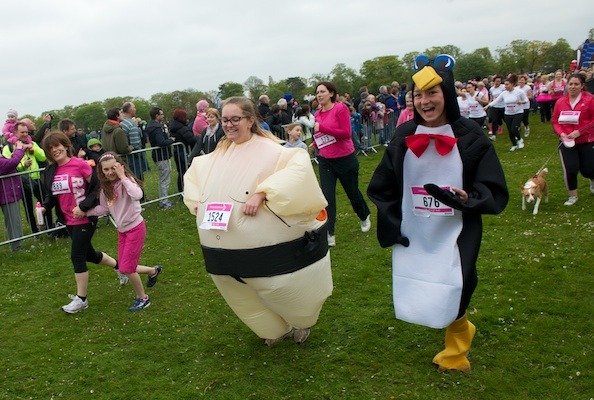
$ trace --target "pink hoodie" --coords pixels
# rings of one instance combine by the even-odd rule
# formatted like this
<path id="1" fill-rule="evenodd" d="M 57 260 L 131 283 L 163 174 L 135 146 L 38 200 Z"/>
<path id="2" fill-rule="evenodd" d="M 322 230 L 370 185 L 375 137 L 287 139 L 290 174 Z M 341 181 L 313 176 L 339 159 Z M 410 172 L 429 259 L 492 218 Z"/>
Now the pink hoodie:
<path id="1" fill-rule="evenodd" d="M 125 232 L 135 227 L 143 221 L 141 210 L 140 200 L 143 195 L 143 191 L 131 177 L 126 179 L 120 180 L 114 184 L 114 193 L 117 195 L 115 201 L 110 204 L 102 190 L 99 198 L 100 204 L 87 212 L 87 216 L 101 216 L 109 213 L 115 221 L 119 232 Z"/>

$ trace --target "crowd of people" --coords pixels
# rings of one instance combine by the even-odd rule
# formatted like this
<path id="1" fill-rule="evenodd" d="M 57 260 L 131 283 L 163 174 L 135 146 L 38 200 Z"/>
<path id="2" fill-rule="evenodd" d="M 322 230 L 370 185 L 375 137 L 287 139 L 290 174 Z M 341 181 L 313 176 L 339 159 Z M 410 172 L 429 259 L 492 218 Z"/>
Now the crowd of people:
<path id="1" fill-rule="evenodd" d="M 411 85 L 395 83 L 379 87 L 376 95 L 363 86 L 356 97 L 340 95 L 334 82 L 318 82 L 313 100 L 300 104 L 288 93 L 273 104 L 265 93 L 255 102 L 242 96 L 225 99 L 220 110 L 200 99 L 193 120 L 183 108 L 174 109 L 167 124 L 164 110 L 153 106 L 147 126 L 136 119 L 136 109 L 132 101 L 107 111 L 101 134 L 89 139 L 79 133 L 74 122 L 65 118 L 52 130 L 52 115 L 47 115 L 38 131 L 30 120 L 19 120 L 16 110 L 9 110 L 3 130 L 4 142 L 0 159 L 0 202 L 12 250 L 18 250 L 23 232 L 18 203 L 21 199 L 32 232 L 62 224 L 71 241 L 71 255 L 77 292 L 62 309 L 69 314 L 88 308 L 88 262 L 113 267 L 122 285 L 131 282 L 136 296 L 130 311 L 140 311 L 151 304 L 138 274 L 148 274 L 146 286 L 152 287 L 164 268 L 160 264 L 152 267 L 139 264 L 147 229 L 142 215 L 143 175 L 149 166 L 142 150 L 149 144 L 158 175 L 158 198 L 161 209 L 173 208 L 169 193 L 172 174 L 171 157 L 177 171 L 177 188 L 190 212 L 195 216 L 206 270 L 234 313 L 269 347 L 289 337 L 299 344 L 307 340 L 332 287 L 330 248 L 336 245 L 336 185 L 339 181 L 358 219 L 358 228 L 364 233 L 371 229 L 371 211 L 359 187 L 358 149 L 373 134 L 386 149 L 366 191 L 377 210 L 377 236 L 380 246 L 392 248 L 394 306 L 397 319 L 434 328 L 446 328 L 445 349 L 432 359 L 439 369 L 471 372 L 467 354 L 477 329 L 465 314 L 477 283 L 476 266 L 482 235 L 481 215 L 501 213 L 510 199 L 504 174 L 493 144 L 506 125 L 513 153 L 525 147 L 521 133 L 530 136 L 529 114 L 539 112 L 542 124 L 550 121 L 559 138 L 559 151 L 569 198 L 564 204 L 572 207 L 578 200 L 578 173 L 590 180 L 590 190 L 594 195 L 594 101 L 591 74 L 557 72 L 533 76 L 511 74 L 461 82 L 453 80 L 453 58 L 441 55 L 432 60 L 418 56 Z M 116 221 L 118 233 L 118 259 L 93 248 L 92 241 L 98 216 L 109 213 Z M 311 156 L 318 162 L 319 181 L 315 174 Z M 36 219 L 36 208 L 40 208 L 45 220 Z"/>

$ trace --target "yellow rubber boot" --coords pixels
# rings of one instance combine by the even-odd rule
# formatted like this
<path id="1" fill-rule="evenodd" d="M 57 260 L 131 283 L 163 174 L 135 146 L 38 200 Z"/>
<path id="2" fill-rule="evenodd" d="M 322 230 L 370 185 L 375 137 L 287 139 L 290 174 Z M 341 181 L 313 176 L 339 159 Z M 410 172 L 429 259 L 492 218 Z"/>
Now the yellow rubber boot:
<path id="1" fill-rule="evenodd" d="M 476 331 L 476 327 L 472 323 L 468 321 L 466 315 L 453 322 L 446 328 L 445 349 L 436 355 L 433 360 L 434 364 L 438 365 L 438 371 L 457 370 L 467 373 L 471 373 L 471 366 L 466 354 L 469 350 Z"/>

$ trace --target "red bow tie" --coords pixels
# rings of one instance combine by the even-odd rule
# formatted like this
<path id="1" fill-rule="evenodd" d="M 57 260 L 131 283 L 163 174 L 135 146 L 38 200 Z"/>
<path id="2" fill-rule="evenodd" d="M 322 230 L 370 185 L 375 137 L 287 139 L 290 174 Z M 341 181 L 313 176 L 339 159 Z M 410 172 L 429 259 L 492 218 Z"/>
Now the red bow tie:
<path id="1" fill-rule="evenodd" d="M 443 135 L 431 134 L 425 134 L 421 133 L 419 134 L 411 135 L 406 137 L 405 140 L 407 146 L 418 158 L 422 155 L 429 145 L 431 139 L 434 139 L 437 152 L 442 156 L 444 156 L 449 153 L 457 142 L 457 138 Z"/>

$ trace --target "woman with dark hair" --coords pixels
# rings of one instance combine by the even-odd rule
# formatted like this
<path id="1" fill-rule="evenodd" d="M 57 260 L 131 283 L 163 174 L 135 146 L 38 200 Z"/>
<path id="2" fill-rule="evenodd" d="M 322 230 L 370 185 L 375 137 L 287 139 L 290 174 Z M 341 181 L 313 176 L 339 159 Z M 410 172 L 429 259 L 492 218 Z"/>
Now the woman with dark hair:
<path id="1" fill-rule="evenodd" d="M 314 137 L 314 144 L 320 153 L 317 159 L 319 163 L 319 171 L 322 190 L 328 202 L 327 210 L 328 214 L 328 240 L 329 246 L 335 246 L 336 198 L 336 182 L 340 182 L 348 197 L 352 207 L 359 219 L 362 232 L 368 232 L 371 226 L 370 211 L 358 187 L 359 166 L 352 139 L 350 116 L 350 111 L 346 105 L 337 101 L 337 87 L 331 82 L 320 82 L 316 88 L 316 95 L 320 108 L 315 114 Z"/>
<path id="2" fill-rule="evenodd" d="M 171 137 L 175 138 L 174 153 L 174 159 L 177 171 L 178 172 L 177 183 L 178 192 L 183 192 L 183 177 L 187 169 L 188 163 L 188 159 L 187 155 L 191 152 L 196 143 L 201 138 L 194 135 L 191 127 L 190 127 L 186 110 L 181 108 L 176 108 L 173 113 L 173 120 L 169 125 L 169 129 L 171 133 Z M 179 145 L 178 143 L 183 143 L 183 145 Z"/>
<path id="3" fill-rule="evenodd" d="M 298 345 L 307 339 L 326 299 L 332 293 L 332 280 L 327 239 L 325 207 L 327 203 L 320 189 L 308 155 L 303 149 L 282 147 L 280 140 L 259 126 L 254 102 L 243 97 L 231 97 L 224 101 L 222 107 L 222 124 L 225 134 L 211 153 L 194 159 L 185 177 L 184 203 L 195 216 L 206 269 L 222 296 L 240 319 L 269 346 L 291 336 Z"/>
<path id="4" fill-rule="evenodd" d="M 564 172 L 564 177 L 569 196 L 564 205 L 569 206 L 574 205 L 578 199 L 578 182 L 577 177 L 579 173 L 590 180 L 590 192 L 594 195 L 594 96 L 584 90 L 585 78 L 581 73 L 572 74 L 567 83 L 567 94 L 556 101 L 552 121 L 554 130 L 564 145 L 558 147 Z"/>
<path id="5" fill-rule="evenodd" d="M 44 183 L 46 196 L 41 210 L 45 214 L 55 207 L 58 221 L 66 225 L 67 232 L 71 238 L 71 246 L 70 255 L 73 266 L 77 290 L 70 303 L 62 306 L 63 311 L 70 314 L 88 308 L 87 294 L 89 278 L 87 262 L 105 265 L 114 268 L 120 279 L 120 284 L 125 284 L 129 279 L 118 271 L 118 265 L 115 259 L 103 252 L 95 250 L 91 242 L 97 223 L 97 217 L 76 217 L 79 213 L 87 211 L 98 204 L 99 182 L 91 167 L 85 160 L 74 156 L 74 150 L 68 137 L 63 132 L 52 132 L 43 139 L 42 146 L 49 162 L 45 174 Z"/>
<path id="6" fill-rule="evenodd" d="M 516 87 L 517 81 L 517 76 L 511 73 L 506 79 L 504 85 L 505 90 L 494 100 L 484 107 L 485 110 L 492 106 L 499 107 L 504 106 L 504 118 L 509 134 L 509 136 L 512 146 L 509 151 L 512 152 L 524 148 L 524 143 L 520 133 L 520 127 L 523 119 L 524 111 L 524 105 L 530 103 L 524 91 Z"/>
<path id="7" fill-rule="evenodd" d="M 479 125 L 460 116 L 452 70 L 455 61 L 450 56 L 440 55 L 434 61 L 420 55 L 415 65 L 419 71 L 413 77 L 414 119 L 399 126 L 371 180 L 367 193 L 378 209 L 377 234 L 381 247 L 392 247 L 393 294 L 396 317 L 404 321 L 435 328 L 446 328 L 445 349 L 432 359 L 441 371 L 454 369 L 470 373 L 470 363 L 467 357 L 476 329 L 467 319 L 466 311 L 477 283 L 476 263 L 481 243 L 482 229 L 481 215 L 499 213 L 504 209 L 509 197 L 503 171 L 494 148 Z"/>
<path id="8" fill-rule="evenodd" d="M 484 125 L 486 117 L 486 113 L 483 108 L 489 101 L 487 97 L 481 92 L 477 91 L 477 86 L 475 82 L 469 81 L 466 85 L 467 97 L 469 102 L 469 106 L 470 110 L 469 119 L 475 121 L 482 128 Z M 490 135 L 490 140 L 495 140 L 495 135 Z"/>

